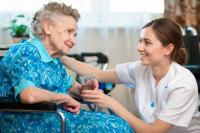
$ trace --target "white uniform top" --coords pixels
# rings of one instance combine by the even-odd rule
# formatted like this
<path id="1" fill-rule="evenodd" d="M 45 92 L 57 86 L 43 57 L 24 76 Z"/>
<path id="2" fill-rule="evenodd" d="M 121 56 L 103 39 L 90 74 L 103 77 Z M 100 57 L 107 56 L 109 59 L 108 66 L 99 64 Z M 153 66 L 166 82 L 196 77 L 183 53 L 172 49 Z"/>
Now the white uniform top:
<path id="1" fill-rule="evenodd" d="M 147 123 L 153 123 L 157 119 L 161 120 L 174 125 L 170 132 L 177 133 L 200 133 L 200 114 L 198 111 L 198 89 L 195 77 L 193 75 L 190 71 L 185 68 L 174 62 L 172 63 L 168 72 L 160 81 L 157 85 L 153 76 L 152 70 L 150 66 L 145 65 L 141 65 L 139 61 L 117 65 L 116 68 L 117 75 L 121 82 L 129 86 L 134 86 L 136 90 L 135 91 L 135 99 L 137 108 L 140 115 L 143 120 Z"/>

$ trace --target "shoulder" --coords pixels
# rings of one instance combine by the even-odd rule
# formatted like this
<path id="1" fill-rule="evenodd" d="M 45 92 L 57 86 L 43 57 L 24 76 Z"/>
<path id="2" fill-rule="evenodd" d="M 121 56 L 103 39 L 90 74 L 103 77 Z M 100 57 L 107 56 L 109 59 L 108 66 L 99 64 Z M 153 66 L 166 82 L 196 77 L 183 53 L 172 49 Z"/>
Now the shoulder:
<path id="1" fill-rule="evenodd" d="M 144 74 L 146 74 L 146 69 L 147 71 L 148 66 L 143 65 L 138 61 L 134 61 L 136 62 L 130 62 L 122 64 L 118 64 L 116 67 L 116 72 L 118 77 L 121 82 L 128 85 L 131 84 L 135 84 L 136 82 L 136 80 L 141 79 L 142 79 Z"/>
<path id="2" fill-rule="evenodd" d="M 40 55 L 38 49 L 33 45 L 31 45 L 27 40 L 26 42 L 20 43 L 11 47 L 8 51 L 5 56 L 5 59 L 14 61 L 18 59 L 21 59 L 21 57 L 34 58 L 40 58 Z"/>
<path id="3" fill-rule="evenodd" d="M 135 62 L 131 62 L 120 64 L 119 63 L 116 67 L 116 72 L 119 73 L 125 74 L 131 76 L 131 77 L 135 77 L 136 76 L 134 75 L 141 76 L 147 73 L 149 66 L 147 65 L 143 65 L 139 62 L 141 61 L 133 61 Z"/>
<path id="4" fill-rule="evenodd" d="M 118 70 L 123 69 L 128 69 L 128 71 L 143 71 L 148 67 L 144 65 L 143 65 L 138 61 L 133 61 L 135 62 L 131 62 L 120 64 L 119 63 L 116 67 Z"/>
<path id="5" fill-rule="evenodd" d="M 173 71 L 174 77 L 172 81 L 173 84 L 179 88 L 180 88 L 184 89 L 188 91 L 188 90 L 192 92 L 196 92 L 198 89 L 196 80 L 194 76 L 189 70 L 182 66 L 176 63 L 174 63 L 173 66 Z"/>
<path id="6" fill-rule="evenodd" d="M 192 82 L 196 82 L 196 80 L 194 76 L 191 72 L 192 71 L 190 71 L 186 68 L 176 63 L 174 63 L 173 68 L 175 76 L 176 77 L 179 79 L 180 77 L 180 81 L 189 82 L 194 81 Z"/>
<path id="7" fill-rule="evenodd" d="M 31 43 L 27 41 L 23 43 L 18 44 L 20 45 L 13 46 L 13 49 L 11 46 L 11 50 L 16 50 L 17 54 L 24 55 L 31 55 L 29 54 L 37 55 L 37 52 L 39 55 L 39 51 L 38 50 L 34 45 L 30 44 Z"/>

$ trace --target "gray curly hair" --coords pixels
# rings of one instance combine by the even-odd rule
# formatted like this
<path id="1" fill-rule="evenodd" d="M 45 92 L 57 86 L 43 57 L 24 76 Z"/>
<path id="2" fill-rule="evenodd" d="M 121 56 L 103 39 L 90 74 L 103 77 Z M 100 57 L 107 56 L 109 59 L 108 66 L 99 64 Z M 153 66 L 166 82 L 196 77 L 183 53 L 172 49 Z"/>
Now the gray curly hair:
<path id="1" fill-rule="evenodd" d="M 80 15 L 78 11 L 79 10 L 74 9 L 70 6 L 68 6 L 65 4 L 63 3 L 51 2 L 47 4 L 46 4 L 39 10 L 34 14 L 31 24 L 31 28 L 32 34 L 37 36 L 41 38 L 45 35 L 44 32 L 42 25 L 42 22 L 47 20 L 48 21 L 52 22 L 50 23 L 55 23 L 57 19 L 58 16 L 62 16 L 62 15 L 66 16 L 70 16 L 73 17 L 78 23 L 79 17 L 80 19 Z"/>

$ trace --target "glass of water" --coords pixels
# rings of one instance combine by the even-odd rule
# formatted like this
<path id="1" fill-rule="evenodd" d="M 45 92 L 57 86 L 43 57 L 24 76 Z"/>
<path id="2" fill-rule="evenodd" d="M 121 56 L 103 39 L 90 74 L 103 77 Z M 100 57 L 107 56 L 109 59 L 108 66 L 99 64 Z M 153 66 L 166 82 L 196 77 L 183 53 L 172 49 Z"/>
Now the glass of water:
<path id="1" fill-rule="evenodd" d="M 96 79 L 94 75 L 88 75 L 86 76 L 80 76 L 80 80 L 82 85 L 82 89 L 85 90 L 91 90 L 95 89 L 95 79 Z"/>

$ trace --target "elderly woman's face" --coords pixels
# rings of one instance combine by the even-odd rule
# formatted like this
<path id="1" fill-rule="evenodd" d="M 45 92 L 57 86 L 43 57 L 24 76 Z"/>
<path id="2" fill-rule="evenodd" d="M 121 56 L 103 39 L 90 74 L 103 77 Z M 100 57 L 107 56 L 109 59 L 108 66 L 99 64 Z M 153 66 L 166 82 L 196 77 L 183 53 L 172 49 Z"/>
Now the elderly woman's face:
<path id="1" fill-rule="evenodd" d="M 56 53 L 62 55 L 67 53 L 76 43 L 75 37 L 77 33 L 76 34 L 77 28 L 77 23 L 73 17 L 69 16 L 59 16 L 58 19 L 55 24 L 50 24 L 49 27 L 49 45 L 51 45 L 52 50 Z"/>

